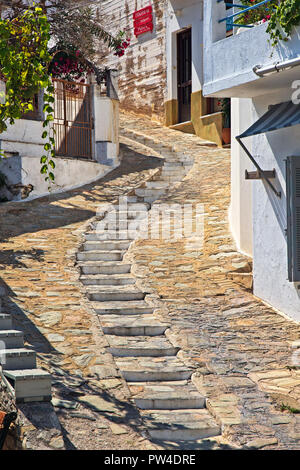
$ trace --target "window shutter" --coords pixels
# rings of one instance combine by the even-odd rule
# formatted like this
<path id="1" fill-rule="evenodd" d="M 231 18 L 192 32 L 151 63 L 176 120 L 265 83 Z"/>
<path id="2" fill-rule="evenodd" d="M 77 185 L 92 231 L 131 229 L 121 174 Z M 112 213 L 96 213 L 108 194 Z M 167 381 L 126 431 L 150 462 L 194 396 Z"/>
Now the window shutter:
<path id="1" fill-rule="evenodd" d="M 288 263 L 288 279 L 292 282 L 300 281 L 300 157 L 294 157 L 287 157 L 286 175 L 287 191 L 287 241 Z"/>

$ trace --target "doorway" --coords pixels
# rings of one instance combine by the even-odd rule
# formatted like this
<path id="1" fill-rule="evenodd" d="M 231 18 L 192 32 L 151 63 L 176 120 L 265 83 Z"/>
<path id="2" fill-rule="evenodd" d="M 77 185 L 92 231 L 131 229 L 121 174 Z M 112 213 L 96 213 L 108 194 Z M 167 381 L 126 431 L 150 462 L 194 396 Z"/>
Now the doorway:
<path id="1" fill-rule="evenodd" d="M 192 31 L 190 27 L 177 35 L 177 59 L 178 81 L 178 115 L 179 123 L 186 122 L 191 120 L 191 104 L 192 82 Z"/>

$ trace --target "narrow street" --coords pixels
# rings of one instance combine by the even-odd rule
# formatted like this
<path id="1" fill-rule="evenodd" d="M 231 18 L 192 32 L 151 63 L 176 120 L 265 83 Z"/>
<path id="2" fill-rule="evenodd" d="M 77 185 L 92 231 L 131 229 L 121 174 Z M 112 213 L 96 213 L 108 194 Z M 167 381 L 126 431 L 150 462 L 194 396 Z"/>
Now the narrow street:
<path id="1" fill-rule="evenodd" d="M 204 248 L 187 249 L 186 240 L 140 239 L 131 244 L 124 260 L 132 265 L 131 274 L 154 307 L 156 321 L 170 326 L 163 334 L 178 353 L 178 360 L 194 373 L 190 390 L 208 399 L 206 406 L 217 431 L 211 437 L 195 443 L 195 448 L 228 449 L 232 448 L 273 449 L 299 449 L 300 429 L 300 416 L 290 410 L 299 408 L 300 390 L 300 372 L 292 363 L 292 342 L 299 341 L 300 326 L 282 316 L 254 297 L 251 292 L 251 261 L 238 252 L 232 240 L 228 224 L 228 208 L 230 200 L 230 151 L 215 147 L 195 136 L 168 129 L 143 118 L 121 114 L 121 166 L 96 183 L 71 191 L 28 202 L 0 205 L 1 228 L 0 275 L 8 290 L 3 309 L 13 316 L 15 327 L 24 330 L 26 340 L 38 354 L 39 366 L 52 373 L 54 413 L 50 404 L 19 405 L 23 415 L 26 444 L 28 449 L 172 449 L 177 447 L 166 439 L 161 443 L 151 440 L 148 421 L 132 399 L 144 390 L 142 386 L 128 386 L 121 374 L 123 358 L 116 361 L 108 350 L 111 342 L 101 328 L 97 314 L 80 279 L 80 261 L 78 253 L 94 223 L 99 205 L 115 202 L 119 196 L 131 195 L 148 180 L 156 181 L 165 159 L 157 151 L 158 145 L 175 147 L 177 156 L 190 155 L 194 162 L 186 176 L 158 197 L 163 204 L 204 204 Z M 44 413 L 52 413 L 51 426 L 43 421 Z M 179 448 L 190 448 L 188 442 Z"/>

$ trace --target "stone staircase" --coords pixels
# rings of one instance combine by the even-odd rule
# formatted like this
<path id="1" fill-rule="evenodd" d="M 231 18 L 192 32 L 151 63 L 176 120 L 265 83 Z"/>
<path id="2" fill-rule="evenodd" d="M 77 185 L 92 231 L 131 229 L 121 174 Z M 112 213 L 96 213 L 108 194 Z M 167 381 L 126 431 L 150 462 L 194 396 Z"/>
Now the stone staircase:
<path id="1" fill-rule="evenodd" d="M 81 274 L 81 280 L 94 310 L 99 316 L 100 323 L 109 343 L 108 350 L 114 357 L 119 371 L 127 382 L 130 391 L 152 439 L 162 441 L 196 441 L 220 435 L 221 431 L 220 427 L 206 408 L 206 399 L 198 391 L 191 381 L 193 370 L 187 367 L 178 357 L 179 348 L 173 346 L 164 334 L 170 325 L 159 320 L 156 315 L 155 308 L 147 299 L 147 294 L 136 286 L 136 280 L 131 273 L 131 264 L 125 261 L 124 257 L 133 240 L 137 238 L 136 230 L 131 230 L 131 223 L 136 228 L 135 213 L 144 214 L 139 220 L 138 227 L 142 229 L 144 219 L 151 208 L 151 204 L 169 191 L 173 184 L 182 180 L 192 166 L 191 158 L 187 155 L 180 155 L 170 146 L 166 146 L 157 141 L 132 130 L 122 130 L 123 136 L 148 146 L 165 158 L 165 163 L 159 174 L 153 177 L 129 196 L 127 217 L 128 231 L 121 225 L 114 230 L 96 222 L 91 223 L 90 229 L 85 235 L 85 241 L 77 254 L 78 264 Z M 117 203 L 107 213 L 98 218 L 101 222 L 115 219 L 108 214 L 124 217 Z"/>
<path id="2" fill-rule="evenodd" d="M 48 372 L 36 368 L 36 353 L 32 350 L 28 349 L 24 347 L 24 337 L 23 332 L 13 329 L 12 320 L 11 316 L 2 312 L 2 298 L 5 294 L 4 289 L 0 287 L 0 367 L 4 376 L 14 389 L 15 399 L 17 403 L 27 402 L 48 401 L 51 399 L 51 376 Z"/>

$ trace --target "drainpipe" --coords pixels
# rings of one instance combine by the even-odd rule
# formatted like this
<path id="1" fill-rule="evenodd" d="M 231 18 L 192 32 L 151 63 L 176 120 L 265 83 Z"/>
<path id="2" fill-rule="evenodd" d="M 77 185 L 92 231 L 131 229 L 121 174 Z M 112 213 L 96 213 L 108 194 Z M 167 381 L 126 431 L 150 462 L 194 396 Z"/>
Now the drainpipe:
<path id="1" fill-rule="evenodd" d="M 257 66 L 253 67 L 253 72 L 257 75 L 261 77 L 272 73 L 279 72 L 283 70 L 295 67 L 300 65 L 300 57 L 296 57 L 298 58 L 291 59 L 283 62 L 278 62 L 275 64 L 270 65 L 264 67 L 260 65 L 255 65 Z"/>

